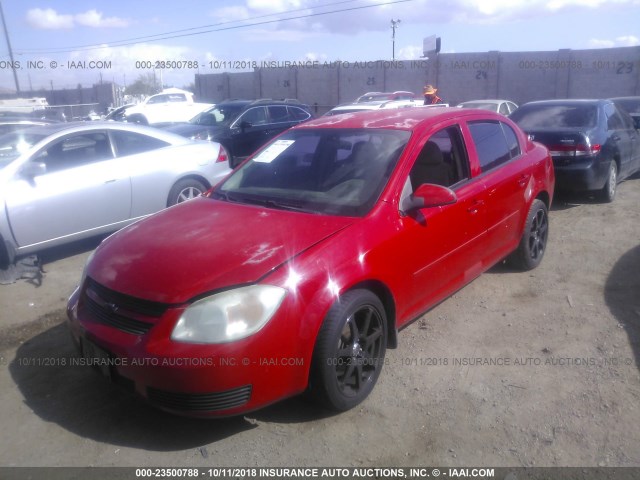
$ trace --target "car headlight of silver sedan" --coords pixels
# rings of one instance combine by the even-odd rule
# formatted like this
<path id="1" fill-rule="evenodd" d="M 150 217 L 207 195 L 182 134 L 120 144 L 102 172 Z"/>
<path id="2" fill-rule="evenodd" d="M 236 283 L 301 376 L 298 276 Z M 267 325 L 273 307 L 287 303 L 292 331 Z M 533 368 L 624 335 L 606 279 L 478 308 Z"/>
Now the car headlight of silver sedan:
<path id="1" fill-rule="evenodd" d="M 280 287 L 265 285 L 254 285 L 238 288 L 215 294 L 204 298 L 193 303 L 185 310 L 176 324 L 171 335 L 171 339 L 178 342 L 195 343 L 225 343 L 235 341 L 249 336 L 259 331 L 273 316 L 281 304 L 285 296 L 286 290 Z"/>

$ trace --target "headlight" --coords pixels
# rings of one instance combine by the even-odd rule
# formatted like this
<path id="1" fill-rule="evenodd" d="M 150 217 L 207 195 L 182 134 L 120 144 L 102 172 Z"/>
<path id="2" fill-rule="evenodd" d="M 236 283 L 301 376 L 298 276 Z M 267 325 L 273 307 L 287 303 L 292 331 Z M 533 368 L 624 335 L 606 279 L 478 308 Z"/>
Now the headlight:
<path id="1" fill-rule="evenodd" d="M 279 287 L 264 285 L 252 285 L 231 290 L 210 296 L 195 302 L 184 311 L 173 330 L 171 340 L 189 343 L 223 343 L 235 341 L 249 336 L 260 330 L 270 319 L 278 309 L 285 295 L 286 290 Z"/>

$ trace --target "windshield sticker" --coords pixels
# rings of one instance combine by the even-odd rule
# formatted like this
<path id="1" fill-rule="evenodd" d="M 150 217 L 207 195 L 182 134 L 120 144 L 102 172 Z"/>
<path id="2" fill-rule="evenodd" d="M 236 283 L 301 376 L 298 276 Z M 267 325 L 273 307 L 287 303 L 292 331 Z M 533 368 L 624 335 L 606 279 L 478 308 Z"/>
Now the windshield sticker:
<path id="1" fill-rule="evenodd" d="M 263 151 L 256 157 L 252 160 L 255 162 L 266 163 L 270 163 L 277 157 L 285 150 L 295 142 L 295 140 L 277 140 L 270 146 Z"/>

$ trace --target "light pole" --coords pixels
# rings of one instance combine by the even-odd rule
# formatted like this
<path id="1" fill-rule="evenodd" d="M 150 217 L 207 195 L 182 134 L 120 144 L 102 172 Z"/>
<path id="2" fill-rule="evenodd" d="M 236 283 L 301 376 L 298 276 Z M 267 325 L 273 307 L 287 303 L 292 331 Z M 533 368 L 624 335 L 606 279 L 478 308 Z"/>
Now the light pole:
<path id="1" fill-rule="evenodd" d="M 400 19 L 396 20 L 391 19 L 392 37 L 392 60 L 395 60 L 395 32 L 399 25 L 401 21 Z"/>
<path id="2" fill-rule="evenodd" d="M 20 88 L 17 75 L 13 54 L 8 32 L 2 7 L 2 5 L 0 2 L 0 15 L 5 35 L 7 45 L 9 52 L 10 59 L 12 66 L 13 74 L 17 93 L 20 93 Z"/>

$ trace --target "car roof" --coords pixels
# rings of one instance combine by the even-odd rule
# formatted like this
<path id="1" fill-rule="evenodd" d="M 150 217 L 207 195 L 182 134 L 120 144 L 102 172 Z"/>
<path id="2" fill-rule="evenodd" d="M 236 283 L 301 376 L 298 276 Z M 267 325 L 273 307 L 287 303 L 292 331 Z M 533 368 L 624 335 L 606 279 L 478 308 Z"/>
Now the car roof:
<path id="1" fill-rule="evenodd" d="M 29 128 L 29 134 L 32 134 L 48 136 L 64 132 L 72 133 L 97 130 L 122 130 L 144 134 L 158 138 L 174 144 L 181 143 L 185 143 L 184 140 L 190 141 L 179 135 L 163 130 L 151 127 L 141 125 L 122 122 L 102 121 L 76 121 L 72 122 L 53 123 L 48 125 L 36 126 Z"/>
<path id="2" fill-rule="evenodd" d="M 372 128 L 406 130 L 412 130 L 422 123 L 434 123 L 451 119 L 467 117 L 484 117 L 490 119 L 504 120 L 504 116 L 488 111 L 467 110 L 451 107 L 434 108 L 427 106 L 417 106 L 408 108 L 367 110 L 365 111 L 328 116 L 324 116 L 301 124 L 292 128 L 296 129 L 317 128 Z"/>
<path id="3" fill-rule="evenodd" d="M 542 100 L 529 102 L 524 105 L 591 105 L 603 105 L 612 101 L 605 99 L 553 99 L 551 100 Z"/>
<path id="4" fill-rule="evenodd" d="M 504 99 L 477 99 L 475 100 L 470 100 L 459 103 L 461 104 L 482 103 L 486 103 L 497 104 L 505 102 L 516 103 L 512 101 Z"/>

